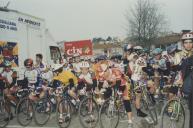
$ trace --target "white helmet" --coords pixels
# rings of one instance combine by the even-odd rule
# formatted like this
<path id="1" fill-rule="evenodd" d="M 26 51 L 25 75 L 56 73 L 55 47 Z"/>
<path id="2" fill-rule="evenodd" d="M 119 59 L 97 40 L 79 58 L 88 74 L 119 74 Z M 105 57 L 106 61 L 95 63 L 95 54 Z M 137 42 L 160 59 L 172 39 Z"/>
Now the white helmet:
<path id="1" fill-rule="evenodd" d="M 53 73 L 54 72 L 59 69 L 64 67 L 63 66 L 62 64 L 55 64 L 51 66 L 52 68 Z"/>
<path id="2" fill-rule="evenodd" d="M 133 48 L 133 45 L 129 44 L 128 44 L 126 49 L 129 50 Z"/>
<path id="3" fill-rule="evenodd" d="M 181 39 L 184 40 L 192 40 L 193 38 L 193 34 L 189 33 L 187 33 L 183 35 Z"/>
<path id="4" fill-rule="evenodd" d="M 142 46 L 135 46 L 134 49 L 137 50 L 142 50 L 143 49 Z"/>
<path id="5" fill-rule="evenodd" d="M 95 58 L 91 58 L 91 62 L 95 62 Z"/>
<path id="6" fill-rule="evenodd" d="M 89 68 L 90 66 L 88 62 L 86 61 L 82 61 L 80 64 L 80 68 Z"/>

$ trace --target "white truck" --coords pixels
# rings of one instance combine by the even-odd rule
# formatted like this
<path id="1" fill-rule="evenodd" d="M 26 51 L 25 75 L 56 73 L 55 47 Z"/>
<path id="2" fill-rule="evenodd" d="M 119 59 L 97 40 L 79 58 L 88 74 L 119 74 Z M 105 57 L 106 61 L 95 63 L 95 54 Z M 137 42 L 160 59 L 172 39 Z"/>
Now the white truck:
<path id="1" fill-rule="evenodd" d="M 43 56 L 43 61 L 50 65 L 57 62 L 58 63 L 61 58 L 61 55 L 58 47 L 53 38 L 46 27 L 45 21 L 44 19 L 29 15 L 18 11 L 0 7 L 0 67 L 1 65 L 5 59 L 10 59 L 13 63 L 13 67 L 14 67 L 19 70 L 19 69 L 23 69 L 24 66 L 23 63 L 26 58 L 32 58 L 35 62 L 35 55 L 40 52 Z"/>

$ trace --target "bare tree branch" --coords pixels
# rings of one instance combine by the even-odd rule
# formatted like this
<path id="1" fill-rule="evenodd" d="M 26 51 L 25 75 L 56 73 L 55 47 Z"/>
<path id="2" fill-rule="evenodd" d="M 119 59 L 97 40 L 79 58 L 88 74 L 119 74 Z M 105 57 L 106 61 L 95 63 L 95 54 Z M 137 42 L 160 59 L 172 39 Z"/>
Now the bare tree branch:
<path id="1" fill-rule="evenodd" d="M 137 1 L 134 7 L 130 9 L 130 13 L 127 13 L 126 18 L 129 24 L 129 29 L 128 33 L 130 37 L 130 39 L 142 45 L 151 45 L 151 40 L 155 39 L 156 38 L 162 33 L 163 33 L 165 28 L 164 26 L 167 26 L 167 21 L 165 20 L 165 16 L 161 13 L 159 5 L 153 0 L 137 0 Z"/>

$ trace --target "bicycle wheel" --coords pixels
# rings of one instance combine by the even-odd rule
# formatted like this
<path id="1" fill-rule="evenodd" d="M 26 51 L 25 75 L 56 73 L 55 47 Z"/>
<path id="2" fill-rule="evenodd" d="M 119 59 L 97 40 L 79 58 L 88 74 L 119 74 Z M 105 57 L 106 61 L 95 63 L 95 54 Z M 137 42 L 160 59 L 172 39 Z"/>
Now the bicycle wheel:
<path id="1" fill-rule="evenodd" d="M 29 125 L 31 123 L 33 116 L 34 112 L 33 111 L 33 105 L 30 99 L 26 98 L 25 98 L 21 100 L 20 101 L 17 106 L 17 115 L 16 113 L 17 117 L 17 120 L 20 125 L 25 126 Z"/>
<path id="2" fill-rule="evenodd" d="M 44 125 L 49 121 L 51 113 L 52 108 L 50 107 L 52 106 L 51 101 L 47 98 L 43 98 L 38 101 L 37 102 L 35 105 L 34 114 L 34 119 L 37 125 L 43 126 Z"/>
<path id="3" fill-rule="evenodd" d="M 143 103 L 145 106 L 145 108 L 148 112 L 150 117 L 153 122 L 151 122 L 155 125 L 157 125 L 158 121 L 157 113 L 156 110 L 155 105 L 152 100 L 152 99 L 149 94 L 145 93 L 143 96 Z"/>
<path id="4" fill-rule="evenodd" d="M 81 125 L 85 128 L 93 128 L 97 126 L 99 119 L 99 108 L 95 100 L 91 97 L 86 97 L 88 98 L 83 99 L 80 104 L 79 109 L 79 118 Z"/>
<path id="5" fill-rule="evenodd" d="M 161 128 L 184 128 L 185 122 L 185 111 L 183 106 L 180 101 L 176 100 L 171 100 L 167 102 L 164 106 L 162 110 L 161 117 Z"/>
<path id="6" fill-rule="evenodd" d="M 68 99 L 63 99 L 58 103 L 57 108 L 57 116 L 56 114 L 57 118 L 57 123 L 60 128 L 65 128 L 69 127 L 69 126 L 71 122 L 71 107 L 70 103 Z M 64 119 L 63 120 L 63 122 L 59 122 L 60 118 Z"/>
<path id="7" fill-rule="evenodd" d="M 106 100 L 102 106 L 101 106 L 99 114 L 100 127 L 103 128 L 117 128 L 119 123 L 119 111 L 115 105 L 114 106 L 114 101 L 113 99 L 110 99 Z"/>
<path id="8" fill-rule="evenodd" d="M 6 127 L 6 124 L 7 126 L 10 120 L 10 108 L 8 104 L 5 104 L 7 103 L 3 100 L 0 100 L 0 128 L 2 128 Z"/>
<path id="9" fill-rule="evenodd" d="M 154 125 L 157 125 L 158 123 L 158 119 L 156 110 L 154 106 L 150 106 L 148 109 L 150 118 L 152 119 Z"/>
<path id="10" fill-rule="evenodd" d="M 145 110 L 146 112 L 148 109 L 148 105 L 147 101 L 142 98 L 141 101 L 141 109 Z"/>
<path id="11" fill-rule="evenodd" d="M 162 100 L 156 102 L 156 107 L 157 115 L 161 115 L 161 112 L 164 105 L 164 101 Z"/>

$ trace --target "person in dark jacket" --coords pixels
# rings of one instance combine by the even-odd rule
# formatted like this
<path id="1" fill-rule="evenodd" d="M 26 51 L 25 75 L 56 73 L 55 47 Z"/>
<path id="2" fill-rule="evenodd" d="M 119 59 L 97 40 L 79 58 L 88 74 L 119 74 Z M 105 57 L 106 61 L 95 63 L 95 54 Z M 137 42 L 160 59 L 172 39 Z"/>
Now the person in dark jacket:
<path id="1" fill-rule="evenodd" d="M 181 56 L 181 69 L 183 80 L 183 90 L 184 94 L 188 96 L 189 106 L 190 113 L 189 128 L 193 128 L 193 34 L 189 33 L 182 35 L 182 40 L 184 48 L 184 49 L 179 55 L 180 58 Z M 177 59 L 178 61 L 178 58 Z"/>

